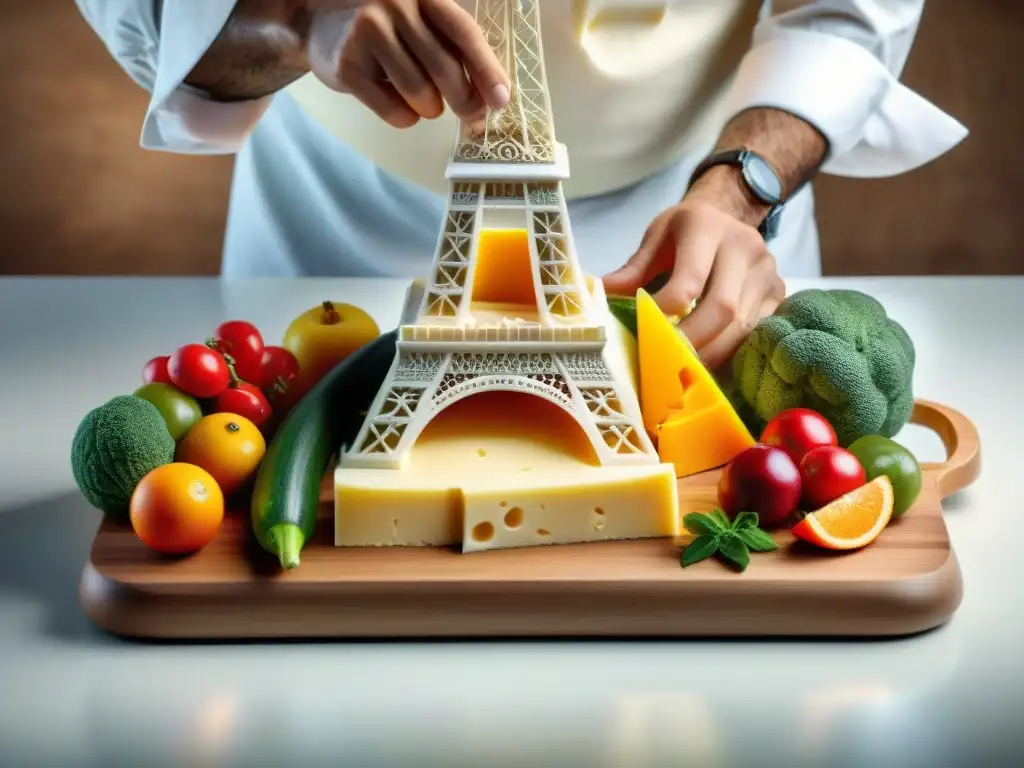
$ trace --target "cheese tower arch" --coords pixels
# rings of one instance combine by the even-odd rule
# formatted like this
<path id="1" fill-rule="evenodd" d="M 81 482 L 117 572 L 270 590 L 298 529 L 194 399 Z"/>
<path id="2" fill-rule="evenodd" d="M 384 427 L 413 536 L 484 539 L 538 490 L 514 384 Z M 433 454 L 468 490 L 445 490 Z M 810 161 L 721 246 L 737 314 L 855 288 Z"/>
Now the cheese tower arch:
<path id="1" fill-rule="evenodd" d="M 450 183 L 447 206 L 428 282 L 418 281 L 409 289 L 398 335 L 396 358 L 357 436 L 341 460 L 341 466 L 402 469 L 416 439 L 436 414 L 459 399 L 488 390 L 520 391 L 544 398 L 566 410 L 588 435 L 601 465 L 658 464 L 660 459 L 644 427 L 636 393 L 620 369 L 607 363 L 605 323 L 612 320 L 600 282 L 587 280 L 576 255 L 561 182 L 570 175 L 566 147 L 556 143 L 545 76 L 538 3 L 527 0 L 478 0 L 475 18 L 512 81 L 510 102 L 474 124 L 460 122 L 446 176 Z M 515 302 L 488 301 L 474 296 L 474 284 L 479 282 L 479 247 L 484 230 L 509 227 L 512 222 L 525 231 L 529 255 L 527 289 Z"/>

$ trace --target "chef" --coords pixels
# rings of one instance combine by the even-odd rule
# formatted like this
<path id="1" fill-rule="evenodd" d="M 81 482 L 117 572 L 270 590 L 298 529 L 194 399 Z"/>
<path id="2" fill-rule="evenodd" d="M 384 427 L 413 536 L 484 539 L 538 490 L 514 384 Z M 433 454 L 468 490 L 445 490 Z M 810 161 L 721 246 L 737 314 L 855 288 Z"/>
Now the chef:
<path id="1" fill-rule="evenodd" d="M 547 75 L 557 139 L 568 147 L 572 174 L 565 187 L 574 239 L 584 270 L 603 277 L 608 292 L 629 293 L 663 275 L 655 298 L 666 313 L 679 314 L 698 296 L 700 304 L 681 326 L 710 367 L 726 360 L 757 320 L 773 311 L 784 296 L 783 277 L 815 277 L 821 270 L 811 182 L 819 172 L 860 178 L 898 175 L 932 161 L 965 138 L 966 128 L 898 81 L 916 33 L 925 0 L 542 0 L 540 11 Z M 460 118 L 473 119 L 509 100 L 511 83 L 474 20 L 474 0 L 79 0 L 80 10 L 123 69 L 152 96 L 142 124 L 142 147 L 177 153 L 236 155 L 221 273 L 227 278 L 275 276 L 423 276 L 429 269 L 444 211 L 447 183 L 443 175 Z"/>

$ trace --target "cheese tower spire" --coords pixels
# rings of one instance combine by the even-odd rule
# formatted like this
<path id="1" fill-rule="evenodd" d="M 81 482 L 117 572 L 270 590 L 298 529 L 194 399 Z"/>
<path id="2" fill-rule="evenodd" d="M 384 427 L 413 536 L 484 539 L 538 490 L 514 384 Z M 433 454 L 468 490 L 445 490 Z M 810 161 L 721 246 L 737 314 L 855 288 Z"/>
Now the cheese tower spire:
<path id="1" fill-rule="evenodd" d="M 342 466 L 402 468 L 414 442 L 436 413 L 465 396 L 488 390 L 521 391 L 551 400 L 572 415 L 588 435 L 602 464 L 659 463 L 657 453 L 643 425 L 639 404 L 630 383 L 606 360 L 605 322 L 613 322 L 600 282 L 586 278 L 576 254 L 561 182 L 570 175 L 566 148 L 556 142 L 547 88 L 537 0 L 477 0 L 476 21 L 511 78 L 511 101 L 475 124 L 461 122 L 447 169 L 449 196 L 428 282 L 416 281 L 409 290 L 399 330 L 397 357 L 352 447 L 342 458 Z M 481 248 L 485 242 L 506 244 L 504 248 Z M 508 248 L 519 236 L 520 250 Z"/>
<path id="2" fill-rule="evenodd" d="M 511 81 L 511 99 L 504 108 L 489 111 L 480 125 L 460 121 L 456 143 L 446 174 L 451 184 L 445 222 L 434 258 L 431 283 L 422 308 L 423 321 L 463 323 L 470 319 L 479 230 L 488 224 L 487 219 L 500 220 L 511 209 L 518 209 L 529 234 L 537 306 L 542 324 L 592 324 L 589 315 L 591 302 L 573 245 L 561 184 L 570 174 L 566 148 L 556 143 L 549 101 L 540 32 L 539 2 L 523 0 L 478 0 L 477 21 L 500 62 L 504 62 Z"/>

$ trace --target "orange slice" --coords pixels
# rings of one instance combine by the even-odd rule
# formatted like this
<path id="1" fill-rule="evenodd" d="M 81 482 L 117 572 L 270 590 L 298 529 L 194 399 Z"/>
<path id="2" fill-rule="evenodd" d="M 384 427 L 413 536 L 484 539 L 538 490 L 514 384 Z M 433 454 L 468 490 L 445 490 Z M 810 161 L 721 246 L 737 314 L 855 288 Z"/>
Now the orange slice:
<path id="1" fill-rule="evenodd" d="M 807 516 L 792 528 L 792 533 L 798 538 L 824 548 L 836 550 L 851 550 L 861 548 L 874 541 L 891 520 L 894 501 L 892 484 L 887 475 L 881 475 L 870 482 L 842 496 Z"/>

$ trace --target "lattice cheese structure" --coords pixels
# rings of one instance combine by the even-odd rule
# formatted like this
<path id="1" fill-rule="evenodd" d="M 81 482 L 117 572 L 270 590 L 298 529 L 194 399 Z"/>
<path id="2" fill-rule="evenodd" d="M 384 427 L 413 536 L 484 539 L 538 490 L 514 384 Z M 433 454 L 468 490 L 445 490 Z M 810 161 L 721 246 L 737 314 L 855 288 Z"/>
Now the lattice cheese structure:
<path id="1" fill-rule="evenodd" d="M 450 192 L 429 280 L 412 283 L 403 309 L 395 361 L 352 446 L 342 455 L 335 479 L 339 489 L 400 486 L 393 473 L 408 470 L 411 448 L 435 417 L 452 404 L 476 393 L 501 391 L 530 393 L 555 405 L 571 416 L 588 438 L 600 468 L 644 468 L 632 477 L 661 480 L 670 467 L 662 464 L 644 425 L 636 393 L 619 366 L 609 365 L 606 324 L 612 321 L 600 282 L 591 280 L 582 271 L 575 250 L 561 182 L 570 175 L 566 148 L 555 140 L 541 45 L 538 3 L 524 0 L 478 0 L 477 20 L 512 81 L 512 98 L 505 108 L 490 111 L 478 125 L 461 122 L 447 170 Z M 474 301 L 473 290 L 482 231 L 518 225 L 527 231 L 533 300 L 529 305 Z M 339 490 L 336 499 L 336 540 L 337 544 L 410 543 L 397 534 L 365 543 L 346 529 L 345 515 L 353 515 L 351 492 L 346 506 Z M 671 535 L 673 525 L 664 514 L 649 535 Z M 435 544 L 457 535 L 423 535 L 414 543 Z M 674 505 L 674 482 L 666 504 Z"/>

